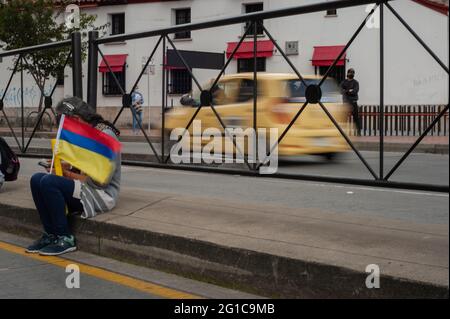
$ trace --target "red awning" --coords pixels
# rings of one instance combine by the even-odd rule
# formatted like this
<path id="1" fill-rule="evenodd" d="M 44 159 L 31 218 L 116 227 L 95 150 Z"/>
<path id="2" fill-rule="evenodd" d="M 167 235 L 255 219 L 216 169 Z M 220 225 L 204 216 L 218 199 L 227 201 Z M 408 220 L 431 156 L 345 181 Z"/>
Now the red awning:
<path id="1" fill-rule="evenodd" d="M 312 61 L 312 66 L 331 66 L 335 60 L 346 46 L 315 46 Z M 343 66 L 345 63 L 346 54 L 345 52 L 339 61 L 338 60 L 337 66 Z"/>
<path id="2" fill-rule="evenodd" d="M 434 0 L 412 0 L 435 11 L 441 13 L 445 15 L 448 15 L 449 11 L 449 7 L 448 4 L 443 3 L 444 2 L 445 1 L 441 1 L 442 3 L 440 3 L 438 1 Z"/>
<path id="3" fill-rule="evenodd" d="M 242 42 L 240 46 L 234 56 L 234 59 L 246 59 L 253 58 L 254 44 L 252 40 L 247 42 Z M 257 53 L 257 57 L 270 57 L 273 55 L 274 45 L 271 40 L 265 40 L 261 41 L 257 41 L 257 47 L 256 49 Z M 229 42 L 227 48 L 226 52 L 227 58 L 229 58 L 239 42 Z"/>
<path id="4" fill-rule="evenodd" d="M 106 64 L 105 59 L 113 72 L 122 72 L 126 62 L 127 54 L 118 54 L 116 55 L 104 55 L 104 59 L 102 60 L 100 65 L 99 68 L 99 72 L 105 73 L 110 71 Z"/>

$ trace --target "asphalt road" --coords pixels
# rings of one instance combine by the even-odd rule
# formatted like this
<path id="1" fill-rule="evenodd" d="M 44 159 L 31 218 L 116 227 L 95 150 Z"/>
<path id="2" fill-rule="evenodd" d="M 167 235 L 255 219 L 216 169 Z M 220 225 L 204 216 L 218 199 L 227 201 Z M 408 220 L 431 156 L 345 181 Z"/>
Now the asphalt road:
<path id="1" fill-rule="evenodd" d="M 358 215 L 373 216 L 411 221 L 419 223 L 440 224 L 449 224 L 449 194 L 381 188 L 377 188 L 327 183 L 320 183 L 259 177 L 248 177 L 163 169 L 123 166 L 122 171 L 122 186 L 144 189 L 151 191 L 203 197 L 245 202 L 258 205 L 266 203 L 272 206 L 277 206 L 284 210 L 291 208 L 313 208 L 338 213 L 350 213 Z M 41 167 L 37 165 L 38 159 L 21 158 L 21 176 L 29 177 L 35 172 L 42 171 Z"/>
<path id="2" fill-rule="evenodd" d="M 0 232 L 0 299 L 98 299 L 126 299 L 130 298 L 147 299 L 190 299 L 195 298 L 232 299 L 260 298 L 260 297 L 215 286 L 141 267 L 131 265 L 81 252 L 76 252 L 58 257 L 44 257 L 34 254 L 26 254 L 23 249 L 31 240 Z M 78 277 L 74 272 L 75 266 L 80 271 Z"/>
<path id="3" fill-rule="evenodd" d="M 355 153 L 349 151 L 340 155 L 336 160 L 330 162 L 318 156 L 304 156 L 293 159 L 280 159 L 278 172 L 282 173 L 312 175 L 366 179 L 372 179 L 374 178 Z M 442 185 L 449 186 L 449 155 L 418 153 L 412 153 L 393 175 L 390 180 L 394 181 L 403 182 L 420 183 Z M 123 153 L 136 154 L 153 154 L 151 149 L 147 143 L 132 142 L 123 143 Z M 386 152 L 384 156 L 384 175 L 386 175 L 402 157 L 403 153 L 399 152 Z M 361 153 L 364 158 L 376 173 L 379 174 L 379 153 L 371 151 L 362 151 Z M 36 138 L 31 141 L 30 147 L 43 148 L 49 148 L 49 140 Z M 17 145 L 12 137 L 5 138 L 11 146 Z M 229 167 L 236 168 L 249 169 L 243 164 L 238 166 L 234 164 Z M 159 153 L 159 144 L 155 143 L 155 148 Z"/>

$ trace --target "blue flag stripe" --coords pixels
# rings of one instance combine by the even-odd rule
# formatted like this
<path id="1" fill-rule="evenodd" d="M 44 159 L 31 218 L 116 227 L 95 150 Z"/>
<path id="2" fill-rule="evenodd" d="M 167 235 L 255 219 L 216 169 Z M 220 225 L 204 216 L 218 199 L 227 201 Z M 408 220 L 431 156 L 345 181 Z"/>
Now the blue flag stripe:
<path id="1" fill-rule="evenodd" d="M 71 132 L 63 129 L 61 132 L 60 138 L 70 143 L 80 147 L 99 154 L 111 160 L 114 160 L 116 156 L 112 149 L 109 148 L 104 145 L 93 140 L 77 134 Z"/>

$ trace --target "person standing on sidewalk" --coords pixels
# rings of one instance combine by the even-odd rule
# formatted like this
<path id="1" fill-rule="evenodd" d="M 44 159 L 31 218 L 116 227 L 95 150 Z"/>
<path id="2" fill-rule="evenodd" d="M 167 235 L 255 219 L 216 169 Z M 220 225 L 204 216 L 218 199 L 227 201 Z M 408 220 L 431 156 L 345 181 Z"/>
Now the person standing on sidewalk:
<path id="1" fill-rule="evenodd" d="M 50 256 L 62 254 L 77 250 L 76 240 L 69 228 L 66 210 L 70 213 L 81 213 L 81 218 L 90 218 L 113 209 L 116 205 L 119 196 L 121 176 L 121 158 L 120 153 L 116 158 L 115 168 L 110 181 L 105 185 L 99 184 L 83 173 L 73 168 L 67 163 L 62 163 L 63 176 L 58 176 L 46 173 L 36 173 L 31 177 L 30 184 L 32 196 L 44 230 L 42 236 L 31 245 L 27 247 L 26 252 Z M 77 97 L 65 98 L 56 106 L 56 110 L 59 115 L 64 114 L 81 122 L 86 123 L 117 140 L 120 133 L 111 123 L 105 120 L 89 105 Z"/>
<path id="2" fill-rule="evenodd" d="M 349 103 L 352 107 L 352 113 L 355 126 L 358 136 L 360 136 L 361 130 L 361 125 L 359 115 L 358 103 L 357 103 L 359 96 L 358 97 L 359 89 L 359 82 L 354 79 L 355 74 L 355 70 L 352 68 L 350 68 L 347 73 L 347 77 L 341 84 L 341 92 L 343 96 L 343 103 Z"/>
<path id="3" fill-rule="evenodd" d="M 133 134 L 135 134 L 136 135 L 139 131 L 139 127 L 137 124 L 136 118 L 138 120 L 141 127 L 142 127 L 142 121 L 143 105 L 144 101 L 143 96 L 140 92 L 137 91 L 138 87 L 136 86 L 135 90 L 132 94 L 131 99 L 132 97 L 132 102 L 133 122 Z"/>

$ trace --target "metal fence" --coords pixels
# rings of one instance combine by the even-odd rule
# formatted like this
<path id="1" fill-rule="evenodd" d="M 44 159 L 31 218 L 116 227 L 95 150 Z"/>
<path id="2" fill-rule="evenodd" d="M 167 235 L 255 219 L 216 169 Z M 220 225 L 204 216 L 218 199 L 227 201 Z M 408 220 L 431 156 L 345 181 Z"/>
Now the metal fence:
<path id="1" fill-rule="evenodd" d="M 137 122 L 158 163 L 144 162 L 132 162 L 131 164 L 177 169 L 185 169 L 252 176 L 259 176 L 258 169 L 265 164 L 270 155 L 300 117 L 309 104 L 318 104 L 374 179 L 359 179 L 347 177 L 277 174 L 270 176 L 282 178 L 325 181 L 365 185 L 441 191 L 448 192 L 450 187 L 438 185 L 392 182 L 391 177 L 426 136 L 437 132 L 436 127 L 442 127 L 442 122 L 448 114 L 449 104 L 434 110 L 419 108 L 417 112 L 426 114 L 426 121 L 419 120 L 405 121 L 410 116 L 414 118 L 414 111 L 402 108 L 385 106 L 384 95 L 384 74 L 385 68 L 384 57 L 385 35 L 384 11 L 389 10 L 405 28 L 429 54 L 444 71 L 449 75 L 449 68 L 423 41 L 389 3 L 394 0 L 375 1 L 371 0 L 340 0 L 300 6 L 276 10 L 258 12 L 220 19 L 174 26 L 160 29 L 98 38 L 98 32 L 92 30 L 89 35 L 87 102 L 95 107 L 97 106 L 98 66 L 98 57 L 103 58 L 122 96 L 122 106 L 115 118 L 114 124 L 126 108 L 136 117 L 135 112 L 131 112 L 132 95 L 157 50 L 161 50 L 162 56 L 166 56 L 167 47 L 172 48 L 192 77 L 195 86 L 201 93 L 201 102 L 186 126 L 185 131 L 189 129 L 202 108 L 210 108 L 227 135 L 227 127 L 214 105 L 212 90 L 203 88 L 171 38 L 173 34 L 238 24 L 248 25 L 245 32 L 217 76 L 211 88 L 217 84 L 245 39 L 253 38 L 253 82 L 253 130 L 257 132 L 258 97 L 257 92 L 258 75 L 257 68 L 257 36 L 260 29 L 271 40 L 278 51 L 299 79 L 306 87 L 306 102 L 298 104 L 297 112 L 265 157 L 259 158 L 256 163 L 245 160 L 246 169 L 217 169 L 208 167 L 169 164 L 170 156 L 165 148 L 165 113 L 167 101 L 167 73 L 162 71 L 161 122 L 161 149 L 159 153 L 141 123 Z M 321 86 L 330 75 L 339 61 L 358 36 L 365 25 L 378 8 L 380 13 L 380 38 L 379 42 L 380 74 L 379 109 L 369 107 L 361 109 L 364 117 L 366 134 L 378 132 L 379 140 L 379 167 L 372 167 L 350 139 L 349 134 L 336 120 L 323 103 Z M 264 20 L 326 11 L 332 9 L 341 9 L 369 4 L 376 4 L 361 22 L 340 53 L 326 72 L 318 85 L 307 85 L 302 75 L 283 50 L 263 23 Z M 103 44 L 139 39 L 147 39 L 152 37 L 158 39 L 139 75 L 131 87 L 123 87 L 105 58 L 101 48 Z M 396 127 L 401 127 L 398 132 L 409 132 L 418 136 L 417 140 L 387 173 L 384 162 L 384 136 L 398 131 Z M 74 63 L 73 72 L 74 95 L 82 96 L 81 59 L 78 64 Z M 79 56 L 81 48 L 72 38 L 73 56 Z M 1 53 L 0 57 L 27 53 L 18 49 L 15 53 Z M 26 153 L 27 147 L 22 140 L 22 152 Z M 240 151 L 234 139 L 230 138 L 237 150 Z M 63 45 L 69 45 L 70 41 L 66 41 Z M 163 61 L 163 71 L 166 65 Z M 32 49 L 45 49 L 36 47 Z"/>
<path id="2" fill-rule="evenodd" d="M 420 136 L 430 126 L 433 121 L 446 107 L 445 105 L 386 105 L 384 108 L 384 136 Z M 359 107 L 359 113 L 361 128 L 360 136 L 380 136 L 380 107 L 377 105 L 363 105 Z M 433 127 L 428 133 L 429 136 L 449 136 L 449 112 L 447 111 Z M 348 121 L 348 127 L 352 128 L 355 127 L 353 117 L 349 114 Z M 356 135 L 356 131 L 349 129 L 349 135 Z"/>
<path id="3" fill-rule="evenodd" d="M 53 115 L 56 123 L 56 114 L 53 108 L 53 95 L 56 89 L 57 83 L 55 83 L 50 93 L 46 95 L 43 88 L 39 83 L 36 76 L 33 72 L 29 71 L 37 85 L 43 98 L 44 103 L 41 112 L 34 111 L 25 115 L 24 94 L 24 66 L 29 63 L 27 56 L 37 52 L 67 47 L 71 47 L 67 56 L 63 67 L 64 69 L 72 58 L 73 88 L 74 95 L 82 97 L 82 79 L 81 34 L 77 32 L 72 34 L 70 40 L 61 41 L 8 51 L 0 52 L 0 59 L 6 57 L 16 57 L 14 65 L 3 94 L 0 98 L 0 110 L 21 153 L 26 154 L 32 139 L 46 116 L 51 130 L 53 121 L 50 114 Z M 10 119 L 6 113 L 4 107 L 4 100 L 10 87 L 13 78 L 16 73 L 20 73 L 20 113 L 20 135 L 16 134 Z M 37 118 L 33 122 L 34 126 L 31 134 L 26 142 L 26 130 L 33 117 Z"/>

